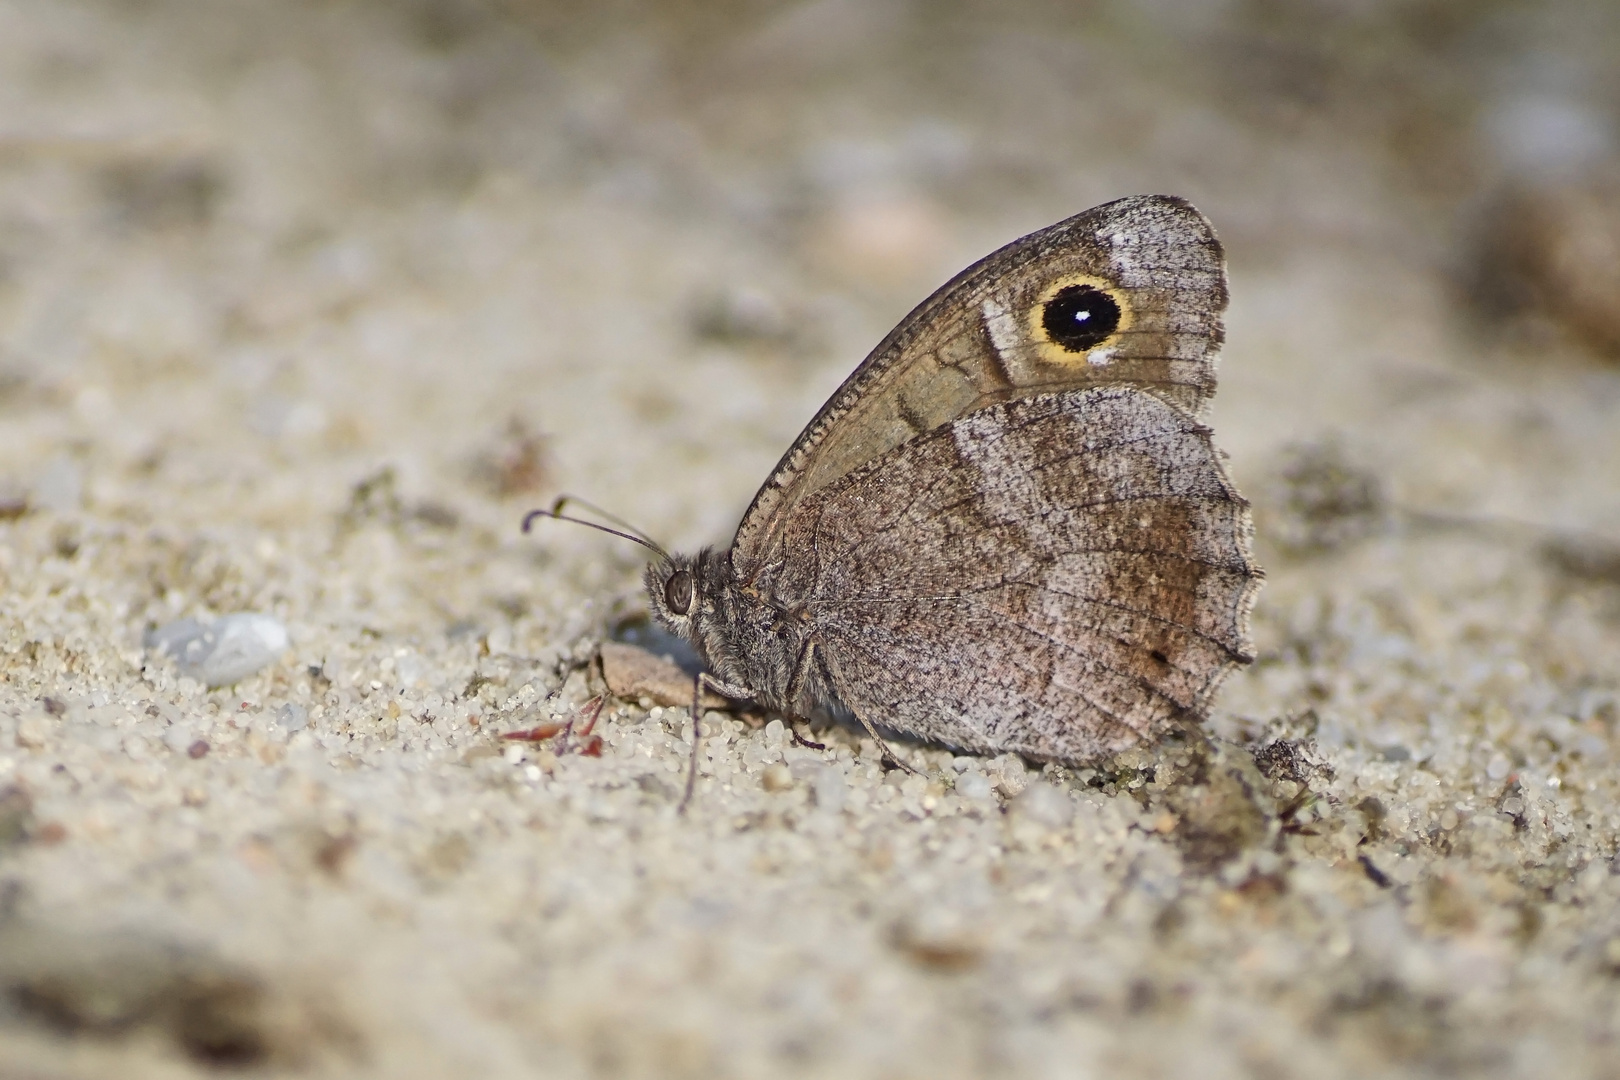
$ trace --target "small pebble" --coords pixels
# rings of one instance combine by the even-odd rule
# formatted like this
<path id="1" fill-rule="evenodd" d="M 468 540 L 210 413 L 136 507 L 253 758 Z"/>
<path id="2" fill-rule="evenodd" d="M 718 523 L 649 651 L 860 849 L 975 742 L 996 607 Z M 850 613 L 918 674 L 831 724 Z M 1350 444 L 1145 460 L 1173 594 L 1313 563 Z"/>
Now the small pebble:
<path id="1" fill-rule="evenodd" d="M 211 622 L 188 618 L 179 620 L 149 632 L 145 639 L 146 648 L 155 654 L 173 657 L 181 674 L 213 687 L 230 685 L 260 670 L 277 659 L 289 647 L 289 637 L 283 624 L 272 616 L 256 613 L 235 613 Z"/>
<path id="2" fill-rule="evenodd" d="M 779 792 L 787 789 L 792 786 L 793 778 L 788 766 L 779 762 L 767 767 L 763 772 L 761 778 L 761 785 L 767 792 Z"/>
<path id="3" fill-rule="evenodd" d="M 61 822 L 51 821 L 43 824 L 33 834 L 34 841 L 44 846 L 53 846 L 65 842 L 68 834 L 66 828 Z"/>
<path id="4" fill-rule="evenodd" d="M 35 749 L 45 746 L 54 725 L 46 715 L 31 714 L 23 716 L 18 722 L 15 738 L 18 745 L 26 748 Z"/>
<path id="5" fill-rule="evenodd" d="M 197 731 L 193 726 L 187 723 L 176 723 L 167 728 L 162 736 L 162 740 L 169 749 L 176 754 L 185 753 L 197 739 Z"/>
<path id="6" fill-rule="evenodd" d="M 842 770 L 831 766 L 821 766 L 811 781 L 815 804 L 825 812 L 835 814 L 842 810 L 847 800 L 848 789 Z"/>
<path id="7" fill-rule="evenodd" d="M 1007 798 L 1015 797 L 1023 791 L 1028 781 L 1027 771 L 1023 759 L 1013 754 L 1005 754 L 991 762 L 991 769 L 1000 773 L 1000 777 L 996 785 Z"/>
<path id="8" fill-rule="evenodd" d="M 284 704 L 278 712 L 277 717 L 279 723 L 284 730 L 290 734 L 302 730 L 308 725 L 309 714 L 306 708 L 298 704 L 289 702 Z"/>
<path id="9" fill-rule="evenodd" d="M 971 770 L 962 773 L 956 782 L 955 789 L 958 795 L 966 799 L 979 800 L 987 800 L 991 798 L 993 790 L 990 780 L 982 773 L 976 770 Z"/>
<path id="10" fill-rule="evenodd" d="M 1074 804 L 1065 791 L 1045 782 L 1036 782 L 1029 785 L 1012 803 L 1011 809 L 1016 816 L 1036 823 L 1049 829 L 1061 829 L 1070 824 L 1074 816 Z"/>

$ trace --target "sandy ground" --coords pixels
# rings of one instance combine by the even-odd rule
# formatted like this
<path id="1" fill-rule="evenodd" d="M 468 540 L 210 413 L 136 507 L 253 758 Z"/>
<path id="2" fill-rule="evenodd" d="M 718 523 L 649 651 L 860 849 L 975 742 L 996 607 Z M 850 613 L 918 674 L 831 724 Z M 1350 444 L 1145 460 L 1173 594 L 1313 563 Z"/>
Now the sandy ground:
<path id="1" fill-rule="evenodd" d="M 1457 302 L 1476 211 L 1514 176 L 1587 166 L 1614 151 L 1619 37 L 1607 3 L 1317 5 L 1302 15 L 1233 6 L 870 3 L 615 5 L 587 17 L 558 4 L 5 1 L 0 17 L 0 1076 L 186 1077 L 215 1069 L 344 1076 L 1614 1076 L 1620 1073 L 1620 554 L 1620 371 L 1557 332 L 1490 333 Z M 1233 306 L 1214 428 L 1260 518 L 1259 662 L 1227 683 L 1208 732 L 1078 772 L 902 747 L 923 777 L 883 771 L 871 742 L 832 727 L 809 749 L 769 718 L 710 713 L 696 802 L 674 812 L 691 737 L 685 709 L 610 698 L 590 742 L 514 744 L 498 735 L 576 716 L 598 688 L 585 662 L 639 609 L 637 549 L 580 529 L 518 534 L 521 513 L 566 489 L 616 509 L 676 547 L 724 540 L 764 474 L 827 393 L 907 309 L 957 269 L 1009 239 L 1108 198 L 1143 190 L 1185 194 L 1215 220 L 1232 256 Z M 234 687 L 209 689 L 143 649 L 143 634 L 181 617 L 274 614 L 292 636 L 286 655 Z"/>

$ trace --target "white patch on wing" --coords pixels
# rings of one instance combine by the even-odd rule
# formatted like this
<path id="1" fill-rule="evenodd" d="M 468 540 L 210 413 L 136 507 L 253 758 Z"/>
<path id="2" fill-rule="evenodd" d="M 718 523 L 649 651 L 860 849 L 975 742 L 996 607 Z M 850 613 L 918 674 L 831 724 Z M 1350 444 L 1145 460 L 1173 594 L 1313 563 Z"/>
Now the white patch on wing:
<path id="1" fill-rule="evenodd" d="M 985 325 L 993 344 L 1004 363 L 1011 368 L 1016 358 L 1015 353 L 1019 338 L 1019 333 L 1017 321 L 996 298 L 988 297 L 982 302 L 981 310 Z"/>
<path id="2" fill-rule="evenodd" d="M 1113 360 L 1117 351 L 1115 347 L 1093 350 L 1087 357 L 1089 363 L 1094 366 L 1101 367 L 1105 366 Z"/>

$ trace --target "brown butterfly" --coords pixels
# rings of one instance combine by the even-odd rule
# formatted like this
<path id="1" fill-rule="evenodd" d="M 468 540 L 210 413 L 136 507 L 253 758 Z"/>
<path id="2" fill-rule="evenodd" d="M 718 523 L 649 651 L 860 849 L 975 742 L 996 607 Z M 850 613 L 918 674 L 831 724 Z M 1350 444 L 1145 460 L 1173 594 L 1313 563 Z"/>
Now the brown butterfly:
<path id="1" fill-rule="evenodd" d="M 644 575 L 653 614 L 664 627 L 693 644 L 707 668 L 694 684 L 694 718 L 703 686 L 798 717 L 824 705 L 843 705 L 880 743 L 879 728 L 974 752 L 1015 752 L 1036 760 L 1081 763 L 1160 737 L 1177 720 L 1202 718 L 1223 676 L 1254 657 L 1247 617 L 1263 575 L 1251 556 L 1251 517 L 1199 418 L 1213 392 L 1227 293 L 1222 249 L 1205 217 L 1180 198 L 1141 195 L 1108 203 L 1017 240 L 965 270 L 910 313 L 850 376 L 793 444 L 753 500 L 729 549 L 662 557 Z"/>

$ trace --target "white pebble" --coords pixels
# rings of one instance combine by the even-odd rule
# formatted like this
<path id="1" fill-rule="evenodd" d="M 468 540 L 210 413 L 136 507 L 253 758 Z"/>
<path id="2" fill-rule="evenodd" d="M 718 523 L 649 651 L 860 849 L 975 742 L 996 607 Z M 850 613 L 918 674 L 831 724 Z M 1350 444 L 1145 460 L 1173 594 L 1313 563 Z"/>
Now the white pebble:
<path id="1" fill-rule="evenodd" d="M 956 782 L 955 789 L 958 794 L 964 798 L 975 800 L 987 800 L 991 798 L 993 789 L 989 778 L 977 770 L 970 770 L 962 773 Z"/>
<path id="2" fill-rule="evenodd" d="M 43 747 L 48 741 L 55 725 L 50 717 L 41 713 L 30 713 L 22 717 L 18 722 L 15 739 L 18 745 L 32 749 Z"/>
<path id="3" fill-rule="evenodd" d="M 835 814 L 842 810 L 845 804 L 848 789 L 842 770 L 832 766 L 821 766 L 811 780 L 815 804 L 823 811 L 830 814 Z"/>
<path id="4" fill-rule="evenodd" d="M 1022 758 L 1015 754 L 1004 754 L 990 763 L 991 771 L 1000 773 L 997 785 L 1006 797 L 1015 797 L 1022 792 L 1028 781 L 1026 768 Z"/>
<path id="5" fill-rule="evenodd" d="M 284 704 L 278 712 L 277 716 L 280 726 L 290 734 L 302 730 L 308 725 L 309 715 L 307 708 L 295 703 L 289 702 Z"/>
<path id="6" fill-rule="evenodd" d="M 1055 786 L 1044 782 L 1036 782 L 1029 785 L 1012 803 L 1012 810 L 1016 816 L 1033 821 L 1050 829 L 1060 829 L 1070 824 L 1074 816 L 1074 805 L 1068 794 Z"/>
<path id="7" fill-rule="evenodd" d="M 153 653 L 174 657 L 181 674 L 213 687 L 230 685 L 258 671 L 276 660 L 289 646 L 288 634 L 283 624 L 272 616 L 256 613 L 234 613 L 209 623 L 189 618 L 170 623 L 146 634 L 145 645 Z"/>
<path id="8" fill-rule="evenodd" d="M 186 754 L 190 747 L 198 738 L 197 731 L 192 725 L 185 723 L 176 723 L 167 728 L 162 736 L 162 741 L 173 752 L 177 754 Z"/>
<path id="9" fill-rule="evenodd" d="M 137 734 L 130 734 L 123 739 L 123 748 L 128 757 L 135 761 L 147 761 L 152 759 L 152 745 L 144 736 Z"/>

